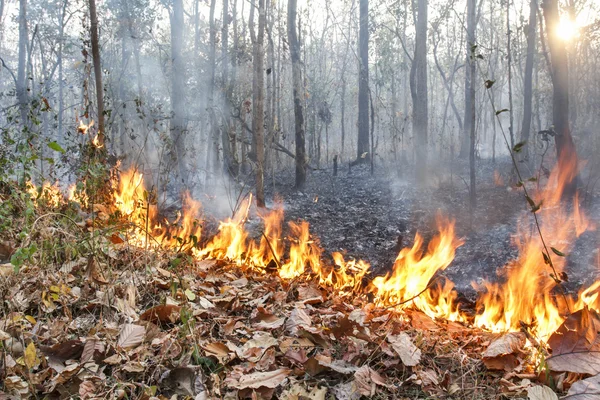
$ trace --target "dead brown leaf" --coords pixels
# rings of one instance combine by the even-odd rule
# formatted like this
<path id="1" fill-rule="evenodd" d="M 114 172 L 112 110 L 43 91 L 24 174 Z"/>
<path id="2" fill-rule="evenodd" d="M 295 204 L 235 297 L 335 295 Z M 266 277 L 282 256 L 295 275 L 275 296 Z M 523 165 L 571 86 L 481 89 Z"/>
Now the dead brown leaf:
<path id="1" fill-rule="evenodd" d="M 598 333 L 600 330 L 600 317 L 596 311 L 589 309 L 587 307 L 570 315 L 549 339 L 548 343 L 552 350 L 552 356 L 547 359 L 548 366 L 554 371 L 563 371 L 595 375 L 600 374 L 600 337 Z"/>
<path id="2" fill-rule="evenodd" d="M 596 375 L 586 379 L 573 383 L 570 388 L 567 394 L 568 395 L 562 399 L 575 400 L 596 400 L 600 398 L 600 375 Z"/>
<path id="3" fill-rule="evenodd" d="M 527 391 L 528 400 L 558 400 L 558 396 L 556 394 L 552 389 L 547 386 L 541 385 L 536 386 L 531 386 Z"/>
<path id="4" fill-rule="evenodd" d="M 156 306 L 145 311 L 140 317 L 141 320 L 149 321 L 155 323 L 159 322 L 162 323 L 175 323 L 180 320 L 181 312 L 181 307 L 176 305 L 168 304 Z"/>
<path id="5" fill-rule="evenodd" d="M 136 347 L 143 342 L 146 332 L 146 328 L 143 326 L 132 324 L 126 324 L 122 327 L 117 343 L 118 346 L 125 349 L 130 348 Z"/>
<path id="6" fill-rule="evenodd" d="M 492 341 L 483 354 L 483 362 L 486 367 L 491 370 L 498 370 L 511 371 L 519 365 L 520 363 L 519 357 L 526 342 L 526 336 L 521 332 L 511 332 L 503 335 Z"/>
<path id="7" fill-rule="evenodd" d="M 401 359 L 403 364 L 406 366 L 415 366 L 419 364 L 421 357 L 421 350 L 416 347 L 413 343 L 409 335 L 404 332 L 402 332 L 397 335 L 388 335 L 387 339 Z"/>
<path id="8" fill-rule="evenodd" d="M 256 372 L 240 376 L 238 380 L 225 380 L 229 387 L 240 389 L 244 389 L 251 388 L 256 389 L 262 387 L 270 388 L 272 389 L 281 385 L 287 378 L 291 371 L 289 368 L 281 368 L 276 370 L 265 372 Z"/>
<path id="9" fill-rule="evenodd" d="M 374 396 L 376 392 L 376 385 L 386 386 L 386 380 L 382 376 L 367 365 L 365 365 L 360 368 L 354 373 L 355 382 L 358 390 L 362 395 L 367 396 Z"/>

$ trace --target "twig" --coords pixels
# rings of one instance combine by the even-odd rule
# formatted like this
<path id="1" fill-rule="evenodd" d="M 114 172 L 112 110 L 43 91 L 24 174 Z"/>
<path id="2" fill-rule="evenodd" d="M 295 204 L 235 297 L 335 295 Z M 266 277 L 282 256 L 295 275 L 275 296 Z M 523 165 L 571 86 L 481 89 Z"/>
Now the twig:
<path id="1" fill-rule="evenodd" d="M 274 260 L 279 270 L 281 267 L 281 265 L 279 260 L 278 259 L 277 255 L 274 250 L 268 238 L 264 232 L 262 232 L 262 235 L 266 241 L 271 252 L 273 256 L 273 260 Z"/>
<path id="2" fill-rule="evenodd" d="M 543 357 L 549 357 L 550 355 L 543 345 L 541 345 L 539 341 L 530 333 L 527 325 L 523 321 L 519 321 L 520 327 L 521 325 L 521 330 L 525 335 L 528 340 L 545 356 Z"/>

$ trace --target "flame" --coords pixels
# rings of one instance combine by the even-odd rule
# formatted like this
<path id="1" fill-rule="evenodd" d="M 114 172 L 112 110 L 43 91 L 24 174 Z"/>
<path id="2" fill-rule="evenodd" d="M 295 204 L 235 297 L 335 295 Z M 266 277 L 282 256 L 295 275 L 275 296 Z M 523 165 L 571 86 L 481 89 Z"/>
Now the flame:
<path id="1" fill-rule="evenodd" d="M 579 207 L 577 194 L 573 199 L 573 207 L 569 207 L 564 200 L 567 190 L 577 175 L 576 157 L 562 158 L 550 175 L 547 184 L 536 196 L 535 205 L 541 205 L 537 215 L 540 231 L 545 243 L 541 238 L 528 213 L 520 219 L 519 228 L 514 240 L 519 250 L 519 257 L 507 265 L 502 272 L 505 280 L 501 283 L 485 282 L 481 285 L 473 285 L 478 289 L 486 289 L 477 302 L 479 313 L 475 317 L 475 325 L 497 332 L 521 330 L 521 323 L 527 324 L 533 333 L 543 340 L 548 338 L 560 325 L 564 320 L 564 315 L 581 308 L 585 304 L 596 303 L 596 298 L 592 299 L 591 289 L 582 292 L 580 300 L 576 303 L 571 297 L 556 294 L 557 280 L 564 276 L 565 258 L 555 253 L 566 253 L 576 237 L 592 226 Z M 554 270 L 549 264 L 550 259 Z M 557 276 L 553 276 L 555 270 Z"/>
<path id="2" fill-rule="evenodd" d="M 74 184 L 70 185 L 68 189 L 67 196 L 68 201 L 71 201 L 80 204 L 83 208 L 87 208 L 89 203 L 89 199 L 86 193 L 82 190 L 78 190 L 77 186 L 74 182 Z"/>
<path id="3" fill-rule="evenodd" d="M 89 129 L 94 126 L 94 122 L 93 120 L 88 124 L 84 124 L 84 122 L 80 120 L 77 128 L 78 132 L 84 135 L 87 134 Z"/>
<path id="4" fill-rule="evenodd" d="M 394 264 L 392 273 L 382 277 L 376 277 L 372 282 L 372 291 L 375 296 L 375 303 L 382 306 L 394 306 L 400 309 L 411 307 L 418 309 L 433 318 L 444 318 L 450 320 L 465 320 L 455 305 L 456 294 L 453 290 L 453 284 L 446 280 L 444 284 L 432 281 L 437 272 L 446 269 L 454 259 L 455 250 L 463 243 L 455 237 L 454 228 L 454 223 L 439 217 L 438 222 L 439 234 L 432 239 L 427 248 L 427 252 L 423 252 L 423 237 L 417 233 L 412 247 L 402 249 L 399 253 Z"/>
<path id="5" fill-rule="evenodd" d="M 92 144 L 98 149 L 100 149 L 104 147 L 104 144 L 101 142 L 100 137 L 100 133 L 97 133 L 93 139 L 92 140 Z"/>
<path id="6" fill-rule="evenodd" d="M 64 197 L 57 183 L 53 185 L 48 182 L 44 182 L 40 188 L 39 188 L 29 180 L 26 184 L 26 190 L 31 196 L 33 200 L 36 205 L 43 205 L 51 207 L 57 207 L 61 205 L 64 201 Z"/>
<path id="7" fill-rule="evenodd" d="M 130 243 L 141 246 L 156 244 L 179 251 L 186 251 L 195 247 L 201 237 L 201 226 L 199 218 L 201 208 L 201 204 L 194 200 L 186 191 L 182 196 L 182 210 L 174 221 L 160 218 L 156 205 L 150 203 L 149 199 L 150 195 L 145 188 L 143 180 L 143 175 L 134 169 L 121 174 L 118 184 L 114 191 L 114 206 L 121 216 L 132 223 L 134 229 L 130 232 L 131 236 Z"/>

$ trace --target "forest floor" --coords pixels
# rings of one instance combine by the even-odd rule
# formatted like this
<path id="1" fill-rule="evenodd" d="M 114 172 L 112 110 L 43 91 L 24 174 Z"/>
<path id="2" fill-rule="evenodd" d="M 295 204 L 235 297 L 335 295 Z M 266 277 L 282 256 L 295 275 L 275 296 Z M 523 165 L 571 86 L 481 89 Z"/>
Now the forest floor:
<path id="1" fill-rule="evenodd" d="M 550 372 L 536 340 L 526 333 L 492 334 L 463 323 L 433 320 L 421 312 L 374 306 L 367 295 L 347 291 L 340 293 L 308 276 L 285 280 L 272 271 L 258 272 L 237 263 L 220 260 L 196 260 L 178 251 L 152 251 L 131 245 L 114 234 L 116 227 L 98 220 L 95 240 L 88 239 L 88 226 L 69 213 L 68 205 L 31 211 L 4 191 L 0 199 L 16 210 L 0 247 L 0 398 L 100 398 L 291 399 L 493 399 L 526 398 L 531 400 L 558 399 L 557 394 L 569 391 L 570 399 L 585 399 L 600 395 L 600 382 L 588 372 Z M 276 185 L 276 192 L 282 197 L 287 220 L 307 219 L 327 258 L 333 250 L 371 262 L 376 273 L 388 272 L 398 251 L 399 236 L 402 246 L 411 246 L 417 230 L 429 239 L 436 232 L 435 215 L 438 210 L 457 220 L 457 232 L 464 242 L 446 273 L 468 297 L 475 294 L 469 282 L 496 276 L 496 270 L 517 254 L 510 241 L 523 200 L 517 191 L 493 182 L 496 168 L 506 176 L 511 167 L 505 162 L 495 166 L 483 163 L 478 171 L 480 200 L 472 218 L 469 211 L 466 188 L 459 174 L 439 177 L 434 184 L 418 189 L 409 180 L 376 174 L 373 178 L 365 165 L 332 177 L 330 171 L 312 171 L 305 191 L 297 194 L 290 185 Z M 569 256 L 569 264 L 581 267 L 571 274 L 572 281 L 595 279 L 595 232 L 580 242 Z M 24 255 L 35 241 L 38 248 L 17 273 L 8 261 L 11 253 Z M 596 321 L 600 327 L 600 317 L 592 311 L 577 314 L 574 322 Z M 18 233 L 34 212 L 34 228 L 25 239 Z M 291 176 L 282 176 L 277 182 L 291 182 Z M 55 262 L 59 253 L 71 260 Z"/>

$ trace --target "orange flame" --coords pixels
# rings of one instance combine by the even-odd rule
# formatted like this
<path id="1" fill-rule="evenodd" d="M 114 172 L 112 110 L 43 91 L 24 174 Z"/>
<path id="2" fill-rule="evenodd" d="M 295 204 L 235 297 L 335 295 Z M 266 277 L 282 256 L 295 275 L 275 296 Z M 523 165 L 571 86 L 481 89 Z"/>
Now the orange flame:
<path id="1" fill-rule="evenodd" d="M 439 234 L 430 242 L 426 252 L 422 251 L 423 239 L 417 232 L 412 248 L 405 248 L 401 250 L 396 259 L 392 273 L 382 277 L 376 277 L 372 282 L 372 290 L 375 296 L 375 303 L 382 306 L 395 306 L 400 309 L 411 307 L 418 309 L 433 318 L 444 318 L 450 320 L 464 320 L 463 316 L 459 312 L 454 303 L 456 296 L 451 282 L 447 281 L 443 284 L 432 284 L 432 280 L 438 271 L 446 269 L 454 259 L 455 251 L 462 243 L 454 235 L 454 223 L 438 217 L 438 224 Z"/>
<path id="2" fill-rule="evenodd" d="M 40 188 L 36 187 L 37 186 L 30 181 L 26 183 L 26 190 L 31 196 L 35 204 L 39 205 L 42 204 L 51 207 L 57 207 L 64 202 L 64 197 L 60 189 L 57 184 L 52 185 L 48 182 L 44 182 Z"/>
<path id="3" fill-rule="evenodd" d="M 475 325 L 497 332 L 519 330 L 522 322 L 530 326 L 532 331 L 544 340 L 561 325 L 566 313 L 575 311 L 573 307 L 575 302 L 569 297 L 555 295 L 554 290 L 564 271 L 565 259 L 558 254 L 566 252 L 576 237 L 591 227 L 579 206 L 577 196 L 574 197 L 572 212 L 563 200 L 567 189 L 577 174 L 576 164 L 568 160 L 558 164 L 552 172 L 545 187 L 537 196 L 536 205 L 541 205 L 537 215 L 541 234 L 545 241 L 543 243 L 537 228 L 526 215 L 521 220 L 518 235 L 514 238 L 520 252 L 518 259 L 508 264 L 503 272 L 505 276 L 504 283 L 483 282 L 485 293 L 481 295 L 478 301 L 479 314 L 475 318 Z M 591 300 L 589 291 L 583 291 L 581 300 L 574 306 L 580 308 L 585 304 L 593 304 L 595 300 Z M 557 276 L 553 276 L 554 272 L 549 264 L 551 262 Z"/>

